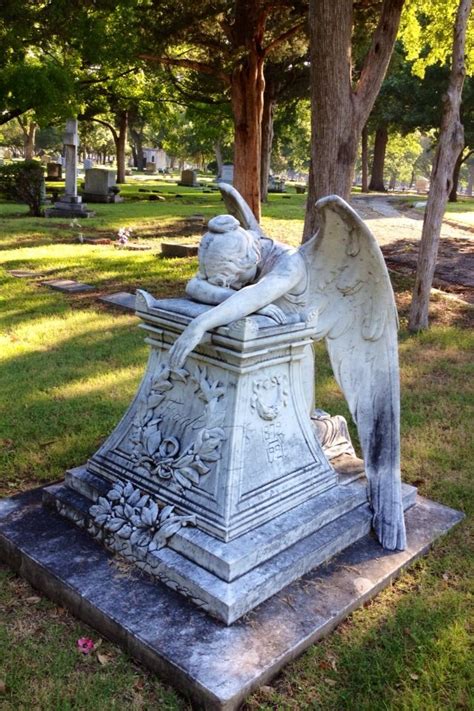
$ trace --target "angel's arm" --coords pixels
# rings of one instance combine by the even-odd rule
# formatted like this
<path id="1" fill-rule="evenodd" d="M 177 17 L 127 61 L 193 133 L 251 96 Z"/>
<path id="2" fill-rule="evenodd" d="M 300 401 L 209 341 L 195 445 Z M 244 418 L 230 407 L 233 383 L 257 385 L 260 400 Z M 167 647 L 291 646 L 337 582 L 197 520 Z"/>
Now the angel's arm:
<path id="1" fill-rule="evenodd" d="M 258 282 L 254 284 L 243 288 L 215 307 L 197 317 L 189 324 L 170 349 L 169 356 L 170 365 L 174 367 L 181 367 L 189 354 L 198 344 L 206 332 L 212 329 L 241 319 L 267 306 L 293 288 L 304 278 L 305 274 L 303 261 L 299 255 L 293 253 L 284 255 L 277 263 L 272 271 Z"/>
<path id="2" fill-rule="evenodd" d="M 216 305 L 224 301 L 236 293 L 236 290 L 226 287 L 222 287 L 214 285 L 202 278 L 198 277 L 193 277 L 188 283 L 186 287 L 186 294 L 198 302 L 207 304 Z"/>

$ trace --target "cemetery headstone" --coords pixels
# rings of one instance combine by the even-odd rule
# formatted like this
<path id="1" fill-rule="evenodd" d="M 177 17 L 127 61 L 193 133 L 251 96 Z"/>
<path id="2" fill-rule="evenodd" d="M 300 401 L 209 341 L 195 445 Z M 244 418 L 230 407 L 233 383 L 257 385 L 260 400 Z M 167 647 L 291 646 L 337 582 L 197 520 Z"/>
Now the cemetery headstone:
<path id="1" fill-rule="evenodd" d="M 194 187 L 198 187 L 198 183 L 196 174 L 195 170 L 186 169 L 181 172 L 181 178 L 178 184 L 182 186 Z"/>
<path id="2" fill-rule="evenodd" d="M 94 167 L 94 163 L 92 159 L 88 158 L 85 158 L 84 161 L 84 170 L 86 171 L 93 168 Z"/>
<path id="3" fill-rule="evenodd" d="M 285 186 L 285 182 L 282 178 L 278 178 L 274 176 L 269 176 L 268 183 L 268 192 L 273 193 L 284 193 L 286 190 Z"/>
<path id="4" fill-rule="evenodd" d="M 227 183 L 233 185 L 233 178 L 234 168 L 233 164 L 224 164 L 222 168 L 222 173 L 220 177 L 217 182 L 222 182 Z"/>
<path id="5" fill-rule="evenodd" d="M 116 183 L 116 175 L 115 171 L 98 168 L 90 168 L 85 171 L 85 183 L 83 197 L 86 201 L 93 203 L 104 203 L 121 202 L 122 200 L 118 193 L 119 189 Z"/>
<path id="6" fill-rule="evenodd" d="M 147 162 L 145 168 L 145 173 L 150 174 L 154 174 L 157 172 L 157 168 L 156 163 L 152 162 Z"/>
<path id="7" fill-rule="evenodd" d="M 47 170 L 46 181 L 56 181 L 62 180 L 62 164 L 55 162 L 48 162 L 46 166 Z"/>
<path id="8" fill-rule="evenodd" d="M 77 184 L 77 170 L 78 166 L 77 149 L 79 144 L 78 127 L 78 123 L 76 119 L 68 119 L 66 123 L 66 131 L 64 135 L 65 169 L 65 194 L 55 203 L 54 207 L 45 211 L 46 217 L 77 218 L 93 216 L 95 213 L 87 209 L 87 205 L 82 203 L 82 197 L 78 195 Z"/>

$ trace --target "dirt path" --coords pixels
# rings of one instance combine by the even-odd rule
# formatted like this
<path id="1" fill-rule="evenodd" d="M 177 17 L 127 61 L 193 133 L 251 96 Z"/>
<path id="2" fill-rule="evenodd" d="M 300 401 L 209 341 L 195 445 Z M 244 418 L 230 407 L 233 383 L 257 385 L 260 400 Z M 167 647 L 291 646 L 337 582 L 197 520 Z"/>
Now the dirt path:
<path id="1" fill-rule="evenodd" d="M 423 221 L 423 216 L 411 208 L 401 209 L 389 197 L 377 196 L 353 197 L 352 205 L 368 224 L 381 247 L 389 267 L 406 274 L 414 274 L 416 265 Z M 474 304 L 474 234 L 468 223 L 465 227 L 451 222 L 449 215 L 449 223 L 443 222 L 434 286 L 453 293 L 464 300 Z"/>

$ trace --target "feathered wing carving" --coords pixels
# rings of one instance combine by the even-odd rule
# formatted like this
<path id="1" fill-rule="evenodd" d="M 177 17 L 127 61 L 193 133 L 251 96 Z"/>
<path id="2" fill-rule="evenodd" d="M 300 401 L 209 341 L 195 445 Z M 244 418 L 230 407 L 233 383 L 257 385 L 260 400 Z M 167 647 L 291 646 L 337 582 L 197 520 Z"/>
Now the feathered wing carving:
<path id="1" fill-rule="evenodd" d="M 248 204 L 234 187 L 226 183 L 220 183 L 219 188 L 229 214 L 233 215 L 239 221 L 241 226 L 245 229 L 253 232 L 260 237 L 266 237 Z"/>
<path id="2" fill-rule="evenodd" d="M 316 208 L 320 215 L 321 230 L 300 249 L 309 267 L 310 283 L 310 305 L 318 310 L 318 336 L 326 339 L 331 362 L 336 379 L 344 394 L 357 427 L 364 457 L 370 492 L 374 530 L 383 547 L 392 550 L 406 548 L 406 536 L 401 494 L 399 422 L 400 418 L 398 353 L 397 338 L 398 320 L 393 292 L 383 257 L 374 237 L 366 225 L 349 205 L 338 196 L 329 196 L 318 201 Z"/>

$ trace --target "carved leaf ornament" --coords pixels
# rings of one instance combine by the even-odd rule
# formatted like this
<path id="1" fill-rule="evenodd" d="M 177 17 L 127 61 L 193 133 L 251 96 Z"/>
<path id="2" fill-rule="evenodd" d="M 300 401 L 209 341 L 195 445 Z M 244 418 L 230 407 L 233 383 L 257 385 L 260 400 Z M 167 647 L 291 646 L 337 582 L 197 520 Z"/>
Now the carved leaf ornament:
<path id="1" fill-rule="evenodd" d="M 169 538 L 173 535 L 183 526 L 195 523 L 195 515 L 177 515 L 174 511 L 174 507 L 169 505 L 161 507 L 146 494 L 137 489 L 130 483 L 116 482 L 104 497 L 99 497 L 98 501 L 88 510 L 91 517 L 91 531 L 96 538 L 102 539 L 111 547 L 117 549 L 116 540 L 121 538 L 123 542 L 134 546 L 139 558 L 145 557 L 147 553 L 151 553 L 165 546 Z M 119 544 L 120 552 L 125 552 Z M 131 559 L 135 559 L 135 555 L 130 555 Z"/>
<path id="2" fill-rule="evenodd" d="M 180 493 L 200 484 L 200 479 L 210 471 L 210 464 L 221 459 L 220 446 L 225 437 L 225 431 L 219 426 L 220 418 L 216 412 L 216 404 L 226 391 L 218 380 L 213 381 L 208 378 L 206 369 L 197 367 L 192 375 L 187 369 L 172 369 L 164 365 L 153 381 L 149 394 L 140 405 L 135 420 L 135 425 L 131 440 L 134 445 L 133 458 L 136 464 L 135 471 L 149 478 L 164 481 L 170 481 Z M 177 436 L 165 436 L 162 429 L 164 417 L 158 410 L 163 411 L 163 405 L 177 383 L 186 383 L 190 378 L 194 385 L 197 396 L 204 404 L 204 411 L 203 415 L 206 426 L 197 431 L 193 442 L 184 447 Z"/>

